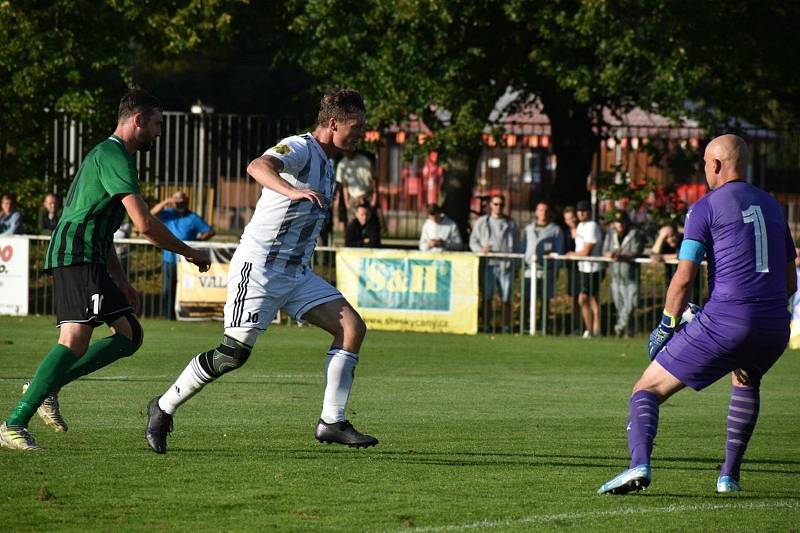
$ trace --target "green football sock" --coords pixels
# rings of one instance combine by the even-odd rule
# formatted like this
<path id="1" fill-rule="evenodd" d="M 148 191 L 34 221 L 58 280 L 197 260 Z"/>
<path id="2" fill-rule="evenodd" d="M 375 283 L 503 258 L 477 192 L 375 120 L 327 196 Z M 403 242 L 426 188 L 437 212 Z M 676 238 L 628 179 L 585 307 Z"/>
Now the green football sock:
<path id="1" fill-rule="evenodd" d="M 50 392 L 58 387 L 56 386 L 76 361 L 77 357 L 68 347 L 57 343 L 45 357 L 40 364 L 27 390 L 7 420 L 7 425 L 18 425 L 27 426 L 33 415 Z"/>
<path id="2" fill-rule="evenodd" d="M 123 357 L 132 355 L 139 347 L 123 334 L 118 333 L 111 336 L 100 339 L 90 345 L 83 357 L 73 364 L 59 382 L 57 390 L 78 378 L 96 371 L 106 366 Z"/>

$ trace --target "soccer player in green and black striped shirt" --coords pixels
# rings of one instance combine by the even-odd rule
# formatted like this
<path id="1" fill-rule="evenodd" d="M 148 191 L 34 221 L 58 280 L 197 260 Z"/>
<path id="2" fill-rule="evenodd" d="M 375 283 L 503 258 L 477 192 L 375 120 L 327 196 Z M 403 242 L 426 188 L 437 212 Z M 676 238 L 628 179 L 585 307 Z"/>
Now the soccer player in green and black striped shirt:
<path id="1" fill-rule="evenodd" d="M 143 338 L 141 326 L 135 316 L 139 307 L 139 293 L 131 286 L 115 252 L 113 234 L 127 212 L 138 231 L 156 245 L 182 255 L 204 272 L 210 267 L 207 251 L 193 249 L 174 237 L 170 231 L 151 214 L 140 193 L 134 154 L 138 151 L 148 151 L 161 133 L 162 109 L 158 99 L 141 90 L 132 89 L 121 99 L 116 130 L 113 135 L 93 148 L 86 157 L 73 181 L 66 198 L 62 217 L 52 235 L 45 259 L 45 269 L 54 276 L 54 299 L 60 332 L 58 342 L 42 360 L 32 380 L 23 387 L 23 397 L 0 428 L 0 446 L 24 450 L 35 450 L 40 448 L 25 428 L 36 411 L 47 425 L 60 432 L 66 431 L 67 427 L 59 411 L 57 393 L 63 386 L 80 377 L 95 371 L 120 358 L 132 355 L 140 346 Z M 112 335 L 90 344 L 93 329 L 104 323 L 111 327 Z"/>

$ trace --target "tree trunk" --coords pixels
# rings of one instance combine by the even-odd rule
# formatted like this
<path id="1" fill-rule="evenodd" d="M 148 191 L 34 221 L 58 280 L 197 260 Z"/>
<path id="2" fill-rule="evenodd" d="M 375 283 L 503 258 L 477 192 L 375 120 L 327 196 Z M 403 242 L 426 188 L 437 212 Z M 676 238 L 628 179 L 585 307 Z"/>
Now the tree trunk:
<path id="1" fill-rule="evenodd" d="M 475 147 L 468 149 L 456 150 L 454 155 L 446 157 L 445 161 L 442 188 L 445 198 L 442 211 L 458 225 L 465 247 L 468 241 L 471 202 L 474 188 L 476 171 L 481 152 L 481 147 Z"/>
<path id="2" fill-rule="evenodd" d="M 599 138 L 595 132 L 590 110 L 587 106 L 579 105 L 569 106 L 570 100 L 562 94 L 549 97 L 542 95 L 543 111 L 548 117 L 551 125 L 553 150 L 557 159 L 554 185 L 552 189 L 552 202 L 561 205 L 574 205 L 577 201 L 590 198 L 587 186 L 587 178 L 592 170 L 592 162 L 598 146 Z"/>

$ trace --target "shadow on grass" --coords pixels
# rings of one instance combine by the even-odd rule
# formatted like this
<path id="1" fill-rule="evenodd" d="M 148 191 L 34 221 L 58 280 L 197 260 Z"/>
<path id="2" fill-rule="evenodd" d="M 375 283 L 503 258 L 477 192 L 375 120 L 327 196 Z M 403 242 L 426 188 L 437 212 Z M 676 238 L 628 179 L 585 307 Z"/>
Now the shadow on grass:
<path id="1" fill-rule="evenodd" d="M 516 466 L 539 467 L 544 466 L 570 468 L 599 468 L 608 469 L 621 468 L 629 459 L 625 456 L 603 456 L 554 454 L 530 452 L 490 452 L 472 451 L 450 452 L 429 452 L 417 450 L 398 451 L 386 450 L 354 450 L 342 447 L 321 446 L 317 449 L 265 448 L 257 451 L 257 455 L 275 455 L 306 460 L 323 459 L 334 454 L 344 458 L 380 460 L 398 463 L 464 467 L 476 467 Z M 657 470 L 694 472 L 698 468 L 674 463 L 688 463 L 705 465 L 703 469 L 713 471 L 719 468 L 720 461 L 716 458 L 686 458 L 668 457 L 657 459 Z M 748 462 L 743 469 L 743 472 L 785 474 L 799 474 L 800 469 L 781 469 L 759 468 L 758 465 L 779 465 L 783 464 L 798 465 L 799 461 L 754 460 Z M 178 446 L 170 450 L 171 454 L 200 455 L 209 454 L 239 456 L 239 450 L 219 448 L 185 448 Z"/>
<path id="2" fill-rule="evenodd" d="M 620 456 L 614 457 L 604 456 L 543 454 L 526 452 L 513 453 L 505 452 L 428 452 L 416 450 L 401 451 L 383 450 L 353 450 L 342 447 L 325 446 L 315 450 L 308 449 L 266 448 L 256 451 L 256 455 L 290 457 L 306 460 L 324 459 L 334 455 L 340 458 L 379 460 L 396 463 L 464 467 L 486 467 L 511 466 L 610 469 L 618 469 L 628 461 L 627 457 Z M 688 460 L 681 458 L 670 458 L 665 460 L 659 459 L 658 470 L 694 472 L 697 468 L 673 463 L 696 463 L 705 465 L 704 470 L 715 471 L 720 467 L 717 459 L 699 458 Z M 239 456 L 239 451 L 226 449 L 177 447 L 170 450 L 170 453 L 189 455 L 203 455 L 207 454 Z M 745 468 L 744 472 L 784 474 L 800 473 L 798 470 L 788 469 Z M 785 464 L 779 461 L 752 461 L 750 465 L 769 464 Z"/>

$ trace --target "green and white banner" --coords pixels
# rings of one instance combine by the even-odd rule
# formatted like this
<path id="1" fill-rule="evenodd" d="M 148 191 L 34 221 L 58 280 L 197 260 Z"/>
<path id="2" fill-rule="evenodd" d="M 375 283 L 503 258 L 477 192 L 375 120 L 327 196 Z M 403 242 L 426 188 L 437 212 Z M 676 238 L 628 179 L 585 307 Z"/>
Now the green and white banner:
<path id="1" fill-rule="evenodd" d="M 477 330 L 478 310 L 478 257 L 468 253 L 446 253 L 349 248 L 338 251 L 336 256 L 337 288 L 359 312 L 369 326 L 376 329 L 475 334 Z"/>

